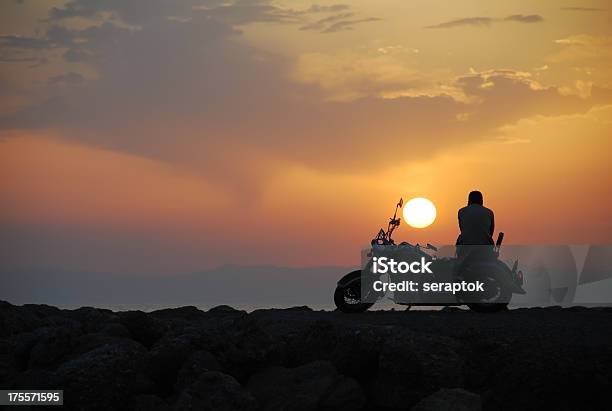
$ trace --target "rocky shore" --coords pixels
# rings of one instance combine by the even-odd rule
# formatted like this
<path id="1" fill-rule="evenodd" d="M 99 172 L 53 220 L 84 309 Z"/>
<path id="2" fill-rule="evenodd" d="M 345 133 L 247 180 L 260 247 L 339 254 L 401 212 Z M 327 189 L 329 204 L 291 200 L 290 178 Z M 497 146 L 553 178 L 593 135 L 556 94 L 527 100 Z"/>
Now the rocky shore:
<path id="1" fill-rule="evenodd" d="M 123 409 L 148 410 L 325 410 L 394 409 L 439 410 L 610 409 L 612 386 L 612 308 L 537 308 L 512 310 L 495 314 L 481 314 L 452 308 L 441 311 L 377 311 L 354 315 L 311 310 L 305 306 L 282 310 L 258 310 L 248 314 L 223 305 L 205 312 L 192 307 L 159 310 L 149 313 L 137 311 L 117 312 L 92 308 L 65 310 L 43 305 L 16 306 L 0 301 L 0 389 L 63 389 L 66 409 L 102 410 Z"/>

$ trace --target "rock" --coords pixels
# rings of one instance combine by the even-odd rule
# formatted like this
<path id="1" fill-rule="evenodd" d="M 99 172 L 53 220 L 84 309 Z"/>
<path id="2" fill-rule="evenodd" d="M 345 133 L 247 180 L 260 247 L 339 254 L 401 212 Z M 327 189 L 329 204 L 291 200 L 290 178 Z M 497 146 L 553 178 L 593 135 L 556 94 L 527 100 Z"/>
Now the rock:
<path id="1" fill-rule="evenodd" d="M 175 411 L 190 410 L 210 410 L 229 411 L 254 410 L 258 408 L 257 402 L 250 393 L 243 389 L 237 381 L 229 375 L 214 371 L 209 371 L 204 373 L 192 384 L 189 387 L 182 391 L 174 407 Z"/>
<path id="2" fill-rule="evenodd" d="M 163 336 L 166 331 L 166 327 L 162 322 L 147 314 L 141 311 L 118 312 L 120 323 L 128 329 L 133 339 L 139 342 L 149 349 L 158 340 Z"/>
<path id="3" fill-rule="evenodd" d="M 236 378 L 241 382 L 245 382 L 250 375 L 256 370 L 270 365 L 282 363 L 284 356 L 284 344 L 274 338 L 260 327 L 256 322 L 251 320 L 247 315 L 233 320 L 231 328 L 232 332 L 228 335 L 222 349 L 216 351 L 212 351 L 218 359 L 225 371 Z"/>
<path id="4" fill-rule="evenodd" d="M 191 335 L 186 334 L 177 336 L 165 336 L 156 343 L 146 355 L 146 365 L 147 375 L 156 383 L 157 391 L 163 396 L 169 395 L 172 391 L 176 382 L 178 373 L 186 360 L 193 354 L 196 349 L 196 345 L 194 341 L 195 337 Z"/>
<path id="5" fill-rule="evenodd" d="M 70 318 L 76 320 L 81 328 L 83 333 L 94 333 L 100 331 L 105 326 L 110 323 L 118 323 L 119 319 L 118 315 L 109 310 L 90 307 L 82 307 L 73 311 L 67 311 L 66 315 Z"/>
<path id="6" fill-rule="evenodd" d="M 497 359 L 495 371 L 484 384 L 483 391 L 483 408 L 488 409 L 508 410 L 517 409 L 584 409 L 586 400 L 590 409 L 609 409 L 609 394 L 612 389 L 612 349 L 609 345 L 593 347 L 589 341 L 561 347 L 550 342 L 549 338 L 533 338 L 511 347 Z"/>
<path id="7" fill-rule="evenodd" d="M 480 411 L 482 408 L 482 402 L 480 396 L 465 390 L 458 388 L 452 389 L 441 389 L 427 397 L 423 399 L 410 410 L 414 411 Z"/>
<path id="8" fill-rule="evenodd" d="M 310 307 L 306 306 L 293 306 L 295 307 L 291 307 L 283 309 L 283 311 L 290 312 L 311 312 L 313 311 Z"/>
<path id="9" fill-rule="evenodd" d="M 32 348 L 29 355 L 29 362 L 28 367 L 33 368 L 42 367 L 57 364 L 60 359 L 69 354 L 76 344 L 76 339 L 78 335 L 76 331 L 66 327 L 52 328 L 47 327 L 36 330 L 37 340 Z"/>
<path id="10" fill-rule="evenodd" d="M 159 397 L 154 395 L 146 394 L 138 395 L 133 398 L 132 403 L 131 410 L 138 411 L 168 411 L 171 409 L 170 406 Z"/>
<path id="11" fill-rule="evenodd" d="M 184 306 L 184 307 L 164 309 L 154 311 L 149 314 L 152 316 L 161 319 L 177 319 L 189 321 L 195 321 L 200 320 L 206 318 L 205 313 L 201 310 L 194 306 Z"/>
<path id="12" fill-rule="evenodd" d="M 443 336 L 409 332 L 396 332 L 386 341 L 381 350 L 379 365 L 380 374 L 386 374 L 410 380 L 427 389 L 432 389 L 438 387 L 454 387 L 463 385 L 463 375 L 464 359 L 461 353 L 462 345 L 458 340 Z"/>
<path id="13" fill-rule="evenodd" d="M 153 385 L 142 373 L 142 369 L 145 351 L 140 344 L 132 341 L 119 341 L 100 346 L 60 365 L 55 372 L 50 384 L 60 387 L 70 394 L 65 397 L 65 404 L 70 408 L 80 408 L 84 407 L 91 410 L 105 410 L 123 408 L 129 403 L 129 399 L 135 395 L 152 391 Z"/>
<path id="14" fill-rule="evenodd" d="M 271 367 L 255 374 L 249 380 L 247 386 L 263 407 L 268 410 L 285 409 L 314 410 L 319 408 L 340 409 L 360 409 L 365 403 L 365 397 L 359 385 L 355 380 L 340 376 L 331 362 L 325 361 L 316 361 L 295 368 Z"/>
<path id="15" fill-rule="evenodd" d="M 116 322 L 110 322 L 103 324 L 100 328 L 100 333 L 113 337 L 124 338 L 130 338 L 131 335 L 129 331 L 125 326 L 120 323 Z"/>
<path id="16" fill-rule="evenodd" d="M 380 352 L 378 374 L 376 379 L 370 386 L 370 394 L 375 405 L 388 408 L 405 408 L 416 404 L 422 397 L 431 393 L 441 387 L 454 387 L 463 385 L 463 374 L 464 360 L 459 351 L 461 347 L 460 342 L 447 337 L 403 331 L 399 331 L 391 335 L 384 344 Z"/>
<path id="17" fill-rule="evenodd" d="M 361 387 L 357 381 L 351 378 L 342 377 L 338 380 L 322 398 L 319 404 L 319 408 L 325 410 L 358 410 L 363 409 L 366 403 L 366 398 Z"/>
<path id="18" fill-rule="evenodd" d="M 7 337 L 16 334 L 26 332 L 45 325 L 45 321 L 37 316 L 34 312 L 26 308 L 14 306 L 8 303 L 0 306 L 0 337 Z"/>
<path id="19" fill-rule="evenodd" d="M 193 383 L 202 374 L 208 371 L 222 371 L 222 368 L 215 356 L 207 351 L 197 351 L 192 354 L 184 363 L 178 374 L 175 386 L 175 390 L 179 392 L 186 387 Z"/>
<path id="20" fill-rule="evenodd" d="M 239 310 L 238 310 L 228 305 L 220 305 L 209 309 L 207 313 L 239 313 L 243 311 Z"/>

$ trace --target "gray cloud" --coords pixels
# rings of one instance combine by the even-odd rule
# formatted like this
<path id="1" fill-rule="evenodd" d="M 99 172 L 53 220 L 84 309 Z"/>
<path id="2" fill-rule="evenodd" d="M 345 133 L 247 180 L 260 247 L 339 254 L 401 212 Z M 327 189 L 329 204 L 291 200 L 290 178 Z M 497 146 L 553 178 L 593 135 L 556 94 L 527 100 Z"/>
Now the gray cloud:
<path id="1" fill-rule="evenodd" d="M 320 31 L 326 29 L 330 23 L 332 23 L 354 16 L 354 13 L 342 13 L 320 19 L 316 21 L 305 25 L 299 28 L 302 30 L 313 30 Z"/>
<path id="2" fill-rule="evenodd" d="M 504 18 L 503 21 L 510 21 L 524 23 L 536 23 L 544 21 L 543 17 L 539 15 L 527 15 L 517 14 L 515 15 L 511 15 Z"/>
<path id="3" fill-rule="evenodd" d="M 319 4 L 315 4 L 313 5 L 305 11 L 311 13 L 336 13 L 342 11 L 344 11 L 350 9 L 350 6 L 349 6 L 345 4 L 336 4 L 327 6 L 317 5 Z"/>
<path id="4" fill-rule="evenodd" d="M 69 18 L 80 17 L 93 19 L 102 17 L 105 13 L 110 14 L 112 18 L 131 24 L 139 25 L 155 19 L 171 17 L 181 19 L 189 18 L 196 12 L 213 18 L 220 19 L 230 24 L 246 24 L 256 22 L 300 22 L 302 15 L 326 13 L 335 13 L 349 9 L 349 5 L 337 4 L 323 6 L 315 4 L 308 8 L 301 10 L 285 9 L 274 4 L 273 0 L 234 0 L 230 1 L 218 0 L 146 0 L 70 0 L 64 6 L 52 8 L 49 13 L 49 20 L 58 21 Z"/>
<path id="5" fill-rule="evenodd" d="M 333 33 L 347 30 L 351 30 L 355 27 L 353 26 L 363 23 L 379 21 L 382 19 L 373 17 L 366 18 L 349 20 L 344 20 L 338 21 L 332 24 L 321 32 L 325 33 Z"/>
<path id="6" fill-rule="evenodd" d="M 527 15 L 518 14 L 514 15 L 511 15 L 504 18 L 480 17 L 472 17 L 457 19 L 425 27 L 432 29 L 440 29 L 460 27 L 464 26 L 481 27 L 487 27 L 494 23 L 505 22 L 534 23 L 541 22 L 545 19 L 539 15 Z"/>
<path id="7" fill-rule="evenodd" d="M 411 142 L 410 158 L 424 157 L 480 136 L 486 131 L 521 115 L 538 114 L 542 107 L 579 107 L 590 104 L 591 100 L 559 95 L 555 90 L 535 90 L 507 73 L 497 73 L 494 87 L 482 89 L 482 75 L 462 79 L 458 86 L 482 99 L 483 103 L 475 108 L 446 95 L 384 99 L 368 97 L 349 102 L 329 102 L 318 88 L 294 83 L 286 76 L 294 63 L 278 55 L 264 52 L 236 39 L 241 33 L 230 21 L 241 23 L 262 15 L 234 8 L 235 15 L 213 15 L 203 9 L 194 9 L 182 18 L 145 18 L 138 27 L 124 25 L 112 20 L 93 21 L 91 26 L 75 29 L 58 19 L 37 37 L 26 40 L 5 36 L 3 45 L 37 54 L 61 50 L 67 66 L 65 76 L 49 80 L 51 93 L 48 100 L 0 117 L 0 128 L 55 128 L 66 138 L 85 144 L 157 159 L 192 168 L 224 187 L 233 187 L 241 193 L 254 189 L 266 179 L 257 177 L 284 161 L 327 170 L 351 171 L 364 169 L 364 157 L 371 168 L 406 159 L 407 154 L 402 150 L 389 154 L 386 147 Z M 334 32 L 372 19 L 337 18 L 323 30 Z M 76 71 L 69 64 L 76 61 L 88 66 L 96 75 L 82 81 L 70 73 Z M 469 121 L 457 123 L 457 115 L 474 111 Z M 381 145 L 375 136 L 384 135 L 386 144 Z M 149 10 L 152 15 L 163 15 L 163 10 Z"/>
<path id="8" fill-rule="evenodd" d="M 72 85 L 76 85 L 81 84 L 85 82 L 85 78 L 81 74 L 74 72 L 67 72 L 67 73 L 55 76 L 50 77 L 47 82 L 48 84 L 53 85 L 63 84 Z"/>
<path id="9" fill-rule="evenodd" d="M 425 27 L 428 28 L 450 28 L 462 26 L 489 26 L 493 21 L 493 19 L 489 17 L 472 17 L 468 18 L 464 18 L 453 20 L 447 22 Z"/>

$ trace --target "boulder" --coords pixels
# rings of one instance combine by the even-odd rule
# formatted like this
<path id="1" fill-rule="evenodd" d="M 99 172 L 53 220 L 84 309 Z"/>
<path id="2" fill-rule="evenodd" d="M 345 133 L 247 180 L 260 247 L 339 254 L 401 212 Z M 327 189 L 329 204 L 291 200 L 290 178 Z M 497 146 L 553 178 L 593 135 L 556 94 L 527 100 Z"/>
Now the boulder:
<path id="1" fill-rule="evenodd" d="M 238 310 L 228 305 L 220 305 L 209 309 L 207 312 L 210 313 L 240 313 L 244 311 Z"/>
<path id="2" fill-rule="evenodd" d="M 315 410 L 320 408 L 335 409 L 361 409 L 365 403 L 365 397 L 359 385 L 355 380 L 339 375 L 331 362 L 327 361 L 315 361 L 308 364 L 293 368 L 287 368 L 278 366 L 265 369 L 252 376 L 248 382 L 247 387 L 266 410 L 296 409 L 303 410 Z"/>
<path id="3" fill-rule="evenodd" d="M 482 408 L 482 402 L 479 395 L 459 388 L 449 389 L 444 388 L 424 398 L 411 409 L 413 411 L 480 411 Z"/>
<path id="4" fill-rule="evenodd" d="M 208 371 L 222 371 L 222 367 L 214 355 L 207 351 L 197 351 L 192 354 L 183 364 L 176 379 L 175 389 L 178 393 L 197 380 L 199 376 Z"/>
<path id="5" fill-rule="evenodd" d="M 49 328 L 51 327 L 46 327 L 36 330 L 36 342 L 30 351 L 28 364 L 29 368 L 39 368 L 56 364 L 64 357 L 69 354 L 76 344 L 78 334 L 76 330 L 65 327 Z"/>
<path id="6" fill-rule="evenodd" d="M 247 316 L 233 319 L 230 331 L 226 336 L 225 344 L 218 346 L 218 350 L 211 350 L 218 359 L 225 371 L 236 378 L 241 382 L 245 382 L 250 375 L 255 371 L 264 367 L 271 365 L 279 364 L 283 362 L 285 349 L 284 343 L 274 338 L 264 330 L 254 321 Z"/>
<path id="7" fill-rule="evenodd" d="M 380 352 L 378 372 L 376 379 L 369 386 L 370 397 L 376 406 L 394 409 L 404 409 L 415 404 L 423 397 L 442 387 L 453 387 L 462 386 L 464 378 L 463 376 L 464 360 L 461 354 L 462 345 L 456 340 L 448 337 L 403 331 L 395 333 L 389 336 L 383 345 Z"/>
<path id="8" fill-rule="evenodd" d="M 240 384 L 232 376 L 215 371 L 209 371 L 200 375 L 198 379 L 192 384 L 181 392 L 174 407 L 175 411 L 192 410 L 238 411 L 257 410 L 258 406 L 257 402 L 252 395 L 242 388 Z"/>
<path id="9" fill-rule="evenodd" d="M 118 313 L 120 323 L 128 329 L 133 339 L 139 342 L 146 347 L 149 348 L 166 333 L 166 327 L 162 322 L 147 314 L 141 311 L 128 311 Z"/>
<path id="10" fill-rule="evenodd" d="M 196 350 L 196 345 L 194 341 L 194 336 L 187 334 L 175 336 L 165 336 L 158 341 L 146 355 L 146 370 L 147 374 L 156 385 L 156 391 L 162 395 L 167 396 L 173 391 L 177 378 L 178 373 L 184 363 Z"/>
<path id="11" fill-rule="evenodd" d="M 69 408 L 86 408 L 92 410 L 105 410 L 123 408 L 133 396 L 142 393 L 151 392 L 153 385 L 142 373 L 143 361 L 145 357 L 145 351 L 141 344 L 131 341 L 125 340 L 105 344 L 80 355 L 60 365 L 55 372 L 50 384 L 61 388 L 70 395 L 66 395 L 65 402 Z"/>
<path id="12" fill-rule="evenodd" d="M 172 408 L 168 404 L 159 397 L 155 395 L 147 394 L 141 394 L 143 395 L 138 395 L 133 398 L 130 409 L 134 411 L 168 411 Z"/>
<path id="13" fill-rule="evenodd" d="M 152 316 L 161 319 L 176 320 L 176 319 L 188 321 L 195 321 L 207 318 L 203 311 L 194 306 L 183 306 L 183 307 L 163 309 L 154 311 L 149 314 Z"/>

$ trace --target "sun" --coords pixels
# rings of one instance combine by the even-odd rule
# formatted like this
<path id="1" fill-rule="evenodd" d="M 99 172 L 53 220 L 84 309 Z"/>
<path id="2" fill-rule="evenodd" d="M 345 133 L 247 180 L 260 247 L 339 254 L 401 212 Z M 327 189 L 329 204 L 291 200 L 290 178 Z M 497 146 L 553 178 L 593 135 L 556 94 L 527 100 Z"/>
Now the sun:
<path id="1" fill-rule="evenodd" d="M 406 203 L 403 210 L 403 216 L 408 225 L 415 228 L 424 228 L 430 225 L 435 221 L 436 215 L 436 207 L 431 201 L 425 198 L 413 198 Z"/>

